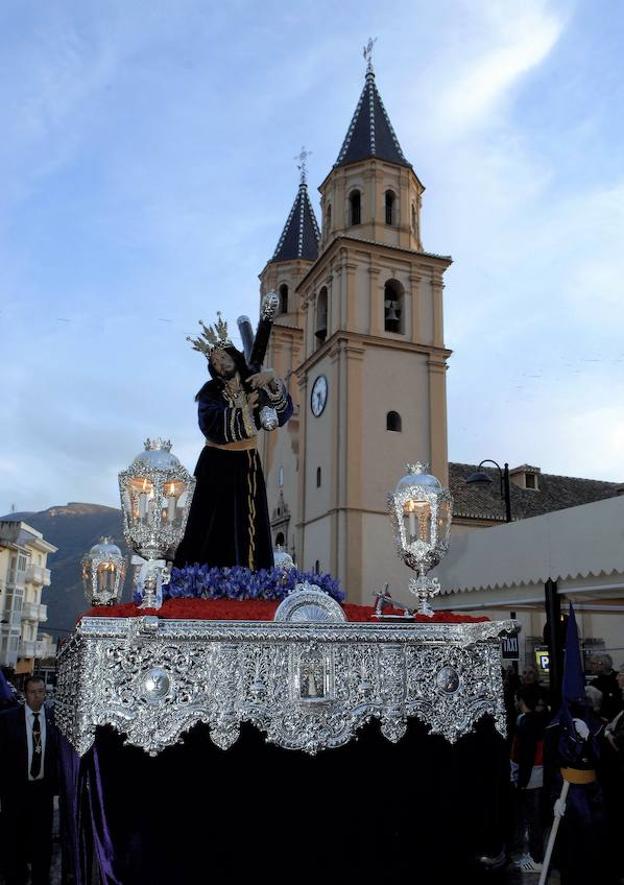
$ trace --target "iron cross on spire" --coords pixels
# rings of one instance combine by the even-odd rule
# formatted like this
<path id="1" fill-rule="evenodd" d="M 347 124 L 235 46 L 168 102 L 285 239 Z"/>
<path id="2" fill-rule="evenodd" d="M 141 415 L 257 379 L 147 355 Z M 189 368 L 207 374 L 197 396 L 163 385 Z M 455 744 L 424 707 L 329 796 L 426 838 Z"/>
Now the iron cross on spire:
<path id="1" fill-rule="evenodd" d="M 307 158 L 313 153 L 310 151 L 306 151 L 305 147 L 302 147 L 300 154 L 294 158 L 298 161 L 297 166 L 300 173 L 300 184 L 307 184 Z"/>
<path id="2" fill-rule="evenodd" d="M 363 55 L 367 63 L 367 74 L 373 73 L 372 55 L 373 51 L 374 44 L 377 40 L 377 38 L 369 38 L 368 42 L 363 48 Z"/>

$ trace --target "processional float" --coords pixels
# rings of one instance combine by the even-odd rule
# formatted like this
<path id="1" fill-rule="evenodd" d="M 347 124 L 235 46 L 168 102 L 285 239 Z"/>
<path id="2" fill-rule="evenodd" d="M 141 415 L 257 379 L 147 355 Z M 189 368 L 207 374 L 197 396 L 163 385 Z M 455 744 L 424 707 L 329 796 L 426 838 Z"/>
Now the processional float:
<path id="1" fill-rule="evenodd" d="M 91 748 L 98 726 L 109 725 L 152 755 L 175 743 L 197 723 L 207 723 L 212 741 L 226 751 L 237 739 L 242 723 L 250 722 L 266 735 L 266 740 L 281 747 L 313 753 L 347 744 L 367 721 L 377 719 L 387 740 L 398 742 L 412 716 L 453 743 L 488 713 L 501 733 L 505 730 L 500 636 L 518 629 L 512 620 L 448 622 L 432 615 L 431 600 L 440 590 L 438 581 L 427 574 L 447 552 L 452 516 L 452 496 L 421 462 L 410 466 L 387 501 L 399 556 L 415 573 L 408 586 L 420 603 L 416 611 L 394 601 L 387 587 L 376 594 L 375 610 L 362 608 L 357 620 L 348 620 L 342 605 L 310 577 L 295 584 L 287 579 L 293 564 L 289 556 L 278 550 L 275 563 L 288 587 L 272 621 L 213 620 L 207 613 L 205 619 L 164 619 L 157 616 L 171 578 L 169 562 L 183 535 L 196 480 L 172 453 L 170 441 L 148 439 L 143 450 L 119 476 L 124 539 L 135 555 L 135 582 L 138 608 L 132 617 L 109 617 L 106 606 L 118 601 L 126 564 L 118 547 L 105 538 L 83 558 L 83 579 L 88 602 L 94 606 L 80 621 L 58 656 L 57 723 L 80 756 Z M 250 354 L 254 348 L 244 322 L 240 326 Z"/>

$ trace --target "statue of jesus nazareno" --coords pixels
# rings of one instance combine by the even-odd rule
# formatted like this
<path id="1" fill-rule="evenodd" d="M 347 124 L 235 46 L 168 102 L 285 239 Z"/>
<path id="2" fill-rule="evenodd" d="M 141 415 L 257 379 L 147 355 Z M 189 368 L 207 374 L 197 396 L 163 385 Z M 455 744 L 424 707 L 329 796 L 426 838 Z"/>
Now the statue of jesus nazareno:
<path id="1" fill-rule="evenodd" d="M 217 567 L 244 566 L 254 571 L 273 567 L 273 551 L 264 478 L 256 442 L 258 432 L 262 429 L 260 413 L 261 402 L 272 406 L 277 414 L 278 427 L 286 424 L 293 412 L 293 405 L 285 383 L 269 370 L 252 373 L 243 354 L 228 339 L 227 325 L 220 315 L 214 327 L 202 324 L 201 337 L 190 340 L 194 348 L 206 356 L 211 379 L 202 386 L 195 398 L 198 405 L 198 420 L 205 442 L 194 472 L 196 484 L 185 535 L 176 553 L 174 565 L 180 568 L 197 563 Z"/>

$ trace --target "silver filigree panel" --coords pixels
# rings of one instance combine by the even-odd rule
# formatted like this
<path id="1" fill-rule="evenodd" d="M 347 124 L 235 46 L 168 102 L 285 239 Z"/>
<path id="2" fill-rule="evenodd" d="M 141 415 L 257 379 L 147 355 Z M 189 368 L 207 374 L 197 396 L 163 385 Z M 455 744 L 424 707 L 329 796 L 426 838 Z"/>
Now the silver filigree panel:
<path id="1" fill-rule="evenodd" d="M 238 739 L 241 722 L 252 722 L 277 746 L 313 752 L 346 744 L 367 720 L 378 718 L 385 737 L 396 742 L 404 735 L 409 717 L 416 717 L 451 742 L 470 730 L 484 713 L 491 713 L 499 730 L 504 733 L 500 635 L 517 627 L 513 622 L 473 624 L 365 624 L 162 621 L 150 617 L 127 619 L 85 618 L 59 655 L 57 717 L 60 727 L 81 755 L 92 746 L 97 725 L 109 724 L 125 735 L 128 742 L 154 754 L 177 742 L 198 721 L 208 724 L 213 742 L 225 750 Z"/>

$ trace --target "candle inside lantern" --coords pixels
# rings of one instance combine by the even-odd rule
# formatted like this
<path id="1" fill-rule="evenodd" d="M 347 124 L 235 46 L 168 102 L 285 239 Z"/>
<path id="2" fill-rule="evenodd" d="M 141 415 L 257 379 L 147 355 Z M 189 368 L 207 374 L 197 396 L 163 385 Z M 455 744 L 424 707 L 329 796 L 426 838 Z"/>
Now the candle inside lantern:
<path id="1" fill-rule="evenodd" d="M 168 506 L 167 513 L 167 519 L 169 523 L 173 522 L 175 518 L 176 501 L 175 490 L 175 486 L 172 481 L 169 488 Z"/>
<path id="2" fill-rule="evenodd" d="M 139 518 L 144 520 L 149 510 L 149 501 L 153 496 L 153 489 L 150 489 L 148 494 L 148 480 L 145 478 L 142 485 L 141 492 L 139 495 Z"/>

